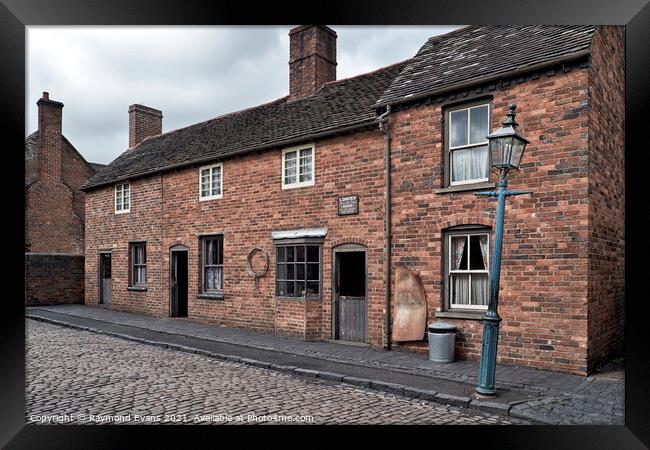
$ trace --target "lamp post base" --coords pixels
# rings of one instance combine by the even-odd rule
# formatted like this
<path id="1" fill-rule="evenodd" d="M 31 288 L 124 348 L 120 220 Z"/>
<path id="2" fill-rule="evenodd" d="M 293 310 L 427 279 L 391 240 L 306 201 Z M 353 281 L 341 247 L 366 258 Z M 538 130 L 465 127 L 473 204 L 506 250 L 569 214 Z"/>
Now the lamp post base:
<path id="1" fill-rule="evenodd" d="M 479 384 L 475 389 L 479 394 L 488 395 L 496 395 L 495 382 L 495 377 L 499 328 L 499 324 L 501 320 L 499 316 L 489 311 L 483 319 L 484 328 L 483 333 L 483 343 L 482 347 L 479 380 Z"/>
<path id="2" fill-rule="evenodd" d="M 484 397 L 491 398 L 495 396 L 497 391 L 493 388 L 494 389 L 484 389 L 480 387 L 475 387 L 476 394 L 474 395 L 478 398 Z"/>

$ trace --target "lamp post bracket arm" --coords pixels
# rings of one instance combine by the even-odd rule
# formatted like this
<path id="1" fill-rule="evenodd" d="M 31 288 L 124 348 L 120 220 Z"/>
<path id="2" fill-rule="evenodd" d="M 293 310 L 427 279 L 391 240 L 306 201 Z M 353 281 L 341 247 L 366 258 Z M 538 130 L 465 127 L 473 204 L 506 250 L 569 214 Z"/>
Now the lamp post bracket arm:
<path id="1" fill-rule="evenodd" d="M 531 191 L 506 191 L 505 195 L 508 196 L 518 195 L 529 194 L 533 194 L 533 192 Z"/>

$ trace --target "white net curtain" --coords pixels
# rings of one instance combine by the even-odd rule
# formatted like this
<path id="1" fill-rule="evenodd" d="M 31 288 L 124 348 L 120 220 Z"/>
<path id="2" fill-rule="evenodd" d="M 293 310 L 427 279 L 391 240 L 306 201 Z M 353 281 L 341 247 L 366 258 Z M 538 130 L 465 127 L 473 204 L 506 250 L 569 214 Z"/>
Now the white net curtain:
<path id="1" fill-rule="evenodd" d="M 489 294 L 489 283 L 488 262 L 489 254 L 487 233 L 478 235 L 456 235 L 451 237 L 450 279 L 451 283 L 451 306 L 483 306 L 488 304 Z"/>
<path id="2" fill-rule="evenodd" d="M 222 242 L 220 238 L 210 238 L 205 240 L 204 281 L 204 290 L 206 291 L 223 290 L 223 283 L 222 246 Z"/>

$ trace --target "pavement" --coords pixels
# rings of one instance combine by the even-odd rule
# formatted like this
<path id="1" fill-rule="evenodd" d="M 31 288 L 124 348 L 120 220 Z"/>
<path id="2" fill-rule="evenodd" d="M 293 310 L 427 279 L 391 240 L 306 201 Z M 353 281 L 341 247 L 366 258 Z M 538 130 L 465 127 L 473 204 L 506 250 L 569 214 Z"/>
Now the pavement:
<path id="1" fill-rule="evenodd" d="M 376 349 L 325 342 L 306 342 L 277 337 L 267 333 L 202 324 L 185 319 L 159 318 L 78 305 L 26 307 L 26 318 L 203 356 L 214 359 L 238 363 L 307 378 L 330 381 L 420 400 L 544 424 L 624 424 L 624 387 L 622 361 L 616 361 L 594 375 L 586 377 L 516 366 L 498 365 L 496 372 L 497 397 L 478 399 L 474 397 L 474 388 L 478 381 L 478 362 L 458 361 L 451 363 L 434 363 L 424 354 Z"/>
<path id="2" fill-rule="evenodd" d="M 526 424 L 524 420 L 451 406 L 315 377 L 304 377 L 267 368 L 159 347 L 75 329 L 29 320 L 27 324 L 26 347 L 26 423 L 42 424 L 178 424 L 398 424 L 429 425 L 440 424 L 463 425 Z"/>

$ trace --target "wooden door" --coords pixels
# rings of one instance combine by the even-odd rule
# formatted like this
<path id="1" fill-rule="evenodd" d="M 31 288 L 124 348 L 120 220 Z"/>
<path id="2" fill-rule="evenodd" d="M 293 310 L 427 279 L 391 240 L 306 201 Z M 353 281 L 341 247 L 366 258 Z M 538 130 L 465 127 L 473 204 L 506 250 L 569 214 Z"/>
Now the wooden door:
<path id="1" fill-rule="evenodd" d="M 100 253 L 100 304 L 110 304 L 112 296 L 112 280 L 111 253 Z"/>
<path id="2" fill-rule="evenodd" d="M 366 265 L 366 250 L 358 250 L 358 246 L 335 251 L 334 266 L 334 305 L 335 309 L 334 320 L 334 340 L 363 343 L 367 342 L 367 308 Z"/>

